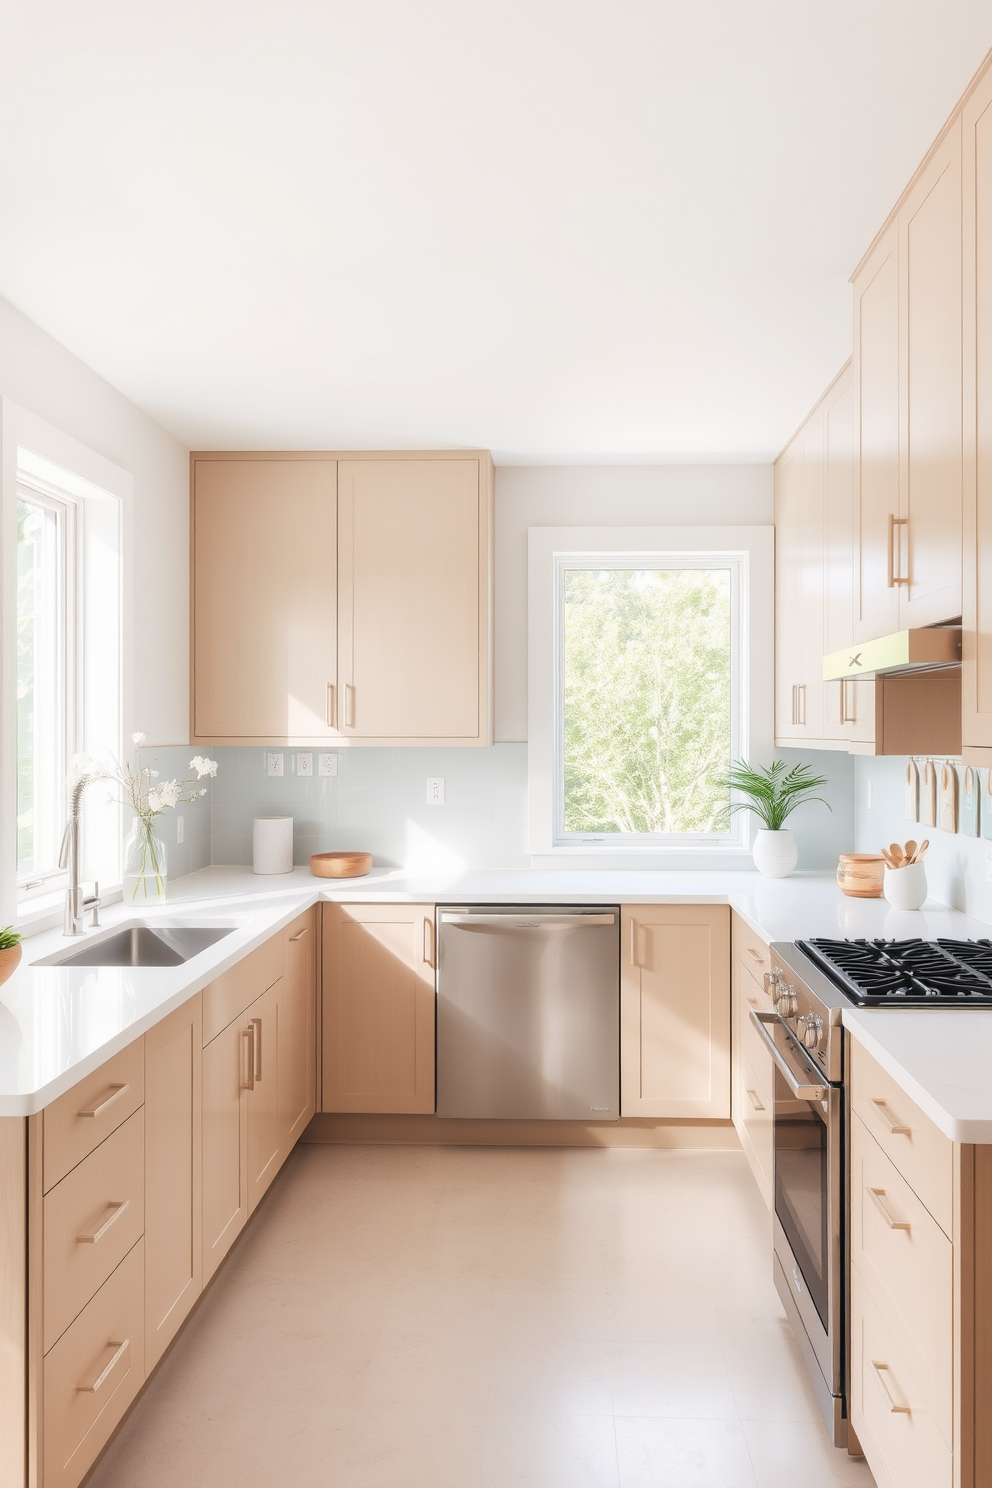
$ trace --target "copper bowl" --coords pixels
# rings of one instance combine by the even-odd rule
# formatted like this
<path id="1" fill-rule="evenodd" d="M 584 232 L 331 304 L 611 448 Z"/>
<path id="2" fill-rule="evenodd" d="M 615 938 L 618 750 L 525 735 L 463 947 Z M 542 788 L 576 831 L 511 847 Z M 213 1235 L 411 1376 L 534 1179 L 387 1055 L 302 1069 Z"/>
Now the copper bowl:
<path id="1" fill-rule="evenodd" d="M 326 878 L 347 878 L 363 876 L 369 873 L 372 863 L 372 853 L 363 852 L 333 851 L 312 855 L 310 859 L 311 873 L 315 876 Z"/>
<path id="2" fill-rule="evenodd" d="M 880 854 L 851 853 L 840 855 L 836 876 L 839 887 L 846 896 L 859 898 L 881 898 L 883 894 L 885 861 Z"/>

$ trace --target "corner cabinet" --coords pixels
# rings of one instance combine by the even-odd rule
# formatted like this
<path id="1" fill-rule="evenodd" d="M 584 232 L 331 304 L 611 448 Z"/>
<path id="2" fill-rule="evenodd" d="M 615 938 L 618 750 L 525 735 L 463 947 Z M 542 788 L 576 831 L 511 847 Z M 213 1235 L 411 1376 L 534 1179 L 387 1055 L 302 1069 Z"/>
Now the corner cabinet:
<path id="1" fill-rule="evenodd" d="M 191 737 L 195 744 L 424 745 L 483 745 L 491 742 L 493 465 L 486 452 L 443 452 L 423 455 L 313 454 L 194 454 L 191 458 Z"/>
<path id="2" fill-rule="evenodd" d="M 730 910 L 722 905 L 636 905 L 622 909 L 621 974 L 621 1116 L 628 1117 L 727 1119 L 730 1115 Z"/>

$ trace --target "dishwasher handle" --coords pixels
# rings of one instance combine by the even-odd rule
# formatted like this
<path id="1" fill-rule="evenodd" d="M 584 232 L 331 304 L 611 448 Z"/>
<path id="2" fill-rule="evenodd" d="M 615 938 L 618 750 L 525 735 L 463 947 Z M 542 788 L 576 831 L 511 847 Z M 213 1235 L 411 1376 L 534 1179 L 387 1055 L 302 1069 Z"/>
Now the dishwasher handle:
<path id="1" fill-rule="evenodd" d="M 615 914 L 538 914 L 534 915 L 518 914 L 495 914 L 449 913 L 441 911 L 438 918 L 443 924 L 466 926 L 499 926 L 516 929 L 540 928 L 546 926 L 614 925 L 618 922 Z"/>

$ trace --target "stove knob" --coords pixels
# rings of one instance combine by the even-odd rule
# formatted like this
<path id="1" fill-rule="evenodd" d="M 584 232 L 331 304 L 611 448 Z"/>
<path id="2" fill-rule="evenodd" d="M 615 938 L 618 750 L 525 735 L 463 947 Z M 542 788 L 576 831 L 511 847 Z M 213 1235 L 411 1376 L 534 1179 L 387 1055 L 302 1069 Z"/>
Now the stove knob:
<path id="1" fill-rule="evenodd" d="M 794 988 L 790 984 L 783 988 L 780 984 L 776 1005 L 776 1011 L 783 1017 L 794 1016 L 798 1009 L 798 1002 Z"/>
<path id="2" fill-rule="evenodd" d="M 810 1051 L 815 1050 L 819 1042 L 822 1029 L 822 1019 L 816 1014 L 807 1014 L 804 1019 L 799 1020 L 802 1025 L 801 1040 L 804 1047 Z"/>

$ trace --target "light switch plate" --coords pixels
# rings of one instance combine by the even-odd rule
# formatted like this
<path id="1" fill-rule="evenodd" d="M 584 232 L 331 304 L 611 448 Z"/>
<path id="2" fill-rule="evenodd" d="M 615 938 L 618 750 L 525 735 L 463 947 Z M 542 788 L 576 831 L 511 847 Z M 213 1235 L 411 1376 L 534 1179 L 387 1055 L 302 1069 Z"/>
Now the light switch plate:
<path id="1" fill-rule="evenodd" d="M 427 803 L 433 805 L 443 805 L 445 800 L 445 781 L 443 777 L 427 777 Z"/>
<path id="2" fill-rule="evenodd" d="M 296 753 L 296 775 L 301 778 L 313 778 L 313 756 L 311 752 Z"/>
<path id="3" fill-rule="evenodd" d="M 320 753 L 318 757 L 318 774 L 322 777 L 333 777 L 338 775 L 338 757 L 336 753 Z"/>
<path id="4" fill-rule="evenodd" d="M 282 752 L 267 752 L 266 757 L 266 773 L 268 777 L 282 777 L 284 774 L 284 756 Z"/>

